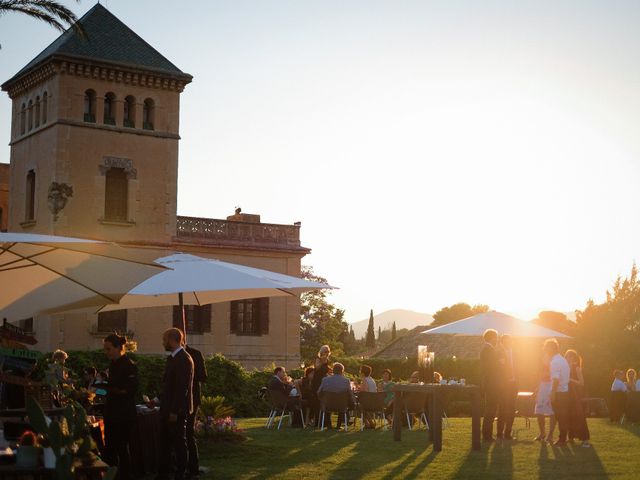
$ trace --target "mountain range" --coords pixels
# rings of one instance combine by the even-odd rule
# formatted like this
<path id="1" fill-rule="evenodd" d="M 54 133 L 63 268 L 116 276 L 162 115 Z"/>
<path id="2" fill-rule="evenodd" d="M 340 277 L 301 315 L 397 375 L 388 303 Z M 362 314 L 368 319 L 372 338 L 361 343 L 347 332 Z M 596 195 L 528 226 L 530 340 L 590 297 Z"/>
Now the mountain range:
<path id="1" fill-rule="evenodd" d="M 392 309 L 379 314 L 374 314 L 374 328 L 377 336 L 378 326 L 382 327 L 383 330 L 390 329 L 395 320 L 397 330 L 405 328 L 412 329 L 421 325 L 428 325 L 433 321 L 433 317 L 429 314 L 400 309 Z M 351 323 L 356 338 L 363 338 L 366 334 L 369 318 Z"/>

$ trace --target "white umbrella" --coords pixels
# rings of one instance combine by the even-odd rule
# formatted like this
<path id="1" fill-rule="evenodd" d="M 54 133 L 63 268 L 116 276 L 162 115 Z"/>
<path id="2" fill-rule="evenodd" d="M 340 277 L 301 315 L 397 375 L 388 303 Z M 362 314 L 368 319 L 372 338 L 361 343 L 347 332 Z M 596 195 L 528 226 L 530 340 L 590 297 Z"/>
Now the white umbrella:
<path id="1" fill-rule="evenodd" d="M 490 311 L 447 324 L 442 326 L 426 330 L 421 333 L 426 334 L 444 334 L 466 336 L 481 336 L 486 329 L 495 329 L 500 334 L 508 334 L 514 337 L 541 337 L 572 338 L 567 335 L 561 333 L 517 318 L 500 312 Z"/>
<path id="2" fill-rule="evenodd" d="M 0 233 L 0 316 L 12 320 L 28 318 L 40 313 L 76 309 L 116 302 L 134 286 L 166 268 L 161 265 L 144 260 L 142 255 L 149 255 L 123 248 L 108 242 L 45 235 L 12 233 Z"/>
<path id="3" fill-rule="evenodd" d="M 155 260 L 159 264 L 169 269 L 146 280 L 134 288 L 116 304 L 105 305 L 100 311 L 147 307 L 178 305 L 200 305 L 252 298 L 298 295 L 303 292 L 316 289 L 335 288 L 325 283 L 308 281 L 304 279 L 274 272 L 187 254 L 175 254 Z"/>

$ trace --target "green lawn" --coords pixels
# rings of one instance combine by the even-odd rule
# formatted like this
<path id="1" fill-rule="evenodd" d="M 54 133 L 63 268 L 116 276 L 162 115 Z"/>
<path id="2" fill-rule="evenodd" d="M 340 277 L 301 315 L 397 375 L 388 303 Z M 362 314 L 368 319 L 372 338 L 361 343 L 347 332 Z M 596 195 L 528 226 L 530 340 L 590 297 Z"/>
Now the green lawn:
<path id="1" fill-rule="evenodd" d="M 559 448 L 541 444 L 532 440 L 538 428 L 533 422 L 530 429 L 525 428 L 523 419 L 516 419 L 517 440 L 484 446 L 480 452 L 470 451 L 470 419 L 450 419 L 451 426 L 444 431 L 443 452 L 434 453 L 425 430 L 411 432 L 403 430 L 403 442 L 393 442 L 391 431 L 376 430 L 348 432 L 302 430 L 285 428 L 279 431 L 264 430 L 264 419 L 248 419 L 239 421 L 250 439 L 241 445 L 213 444 L 200 440 L 201 464 L 212 469 L 212 473 L 203 478 L 230 479 L 359 479 L 405 479 L 418 478 L 441 479 L 583 479 L 606 478 L 627 479 L 638 478 L 640 470 L 640 427 L 610 425 L 607 419 L 589 419 L 593 448 L 585 449 L 575 445 Z"/>

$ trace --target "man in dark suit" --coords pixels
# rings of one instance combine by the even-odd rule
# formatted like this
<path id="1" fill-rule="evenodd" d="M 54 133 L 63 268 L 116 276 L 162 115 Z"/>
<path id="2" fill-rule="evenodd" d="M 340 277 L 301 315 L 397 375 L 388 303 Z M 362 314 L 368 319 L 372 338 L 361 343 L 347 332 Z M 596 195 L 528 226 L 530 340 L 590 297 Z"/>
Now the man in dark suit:
<path id="1" fill-rule="evenodd" d="M 160 420 L 161 424 L 159 460 L 157 480 L 168 480 L 171 469 L 172 452 L 175 452 L 175 480 L 184 480 L 188 457 L 186 437 L 186 419 L 193 412 L 192 391 L 192 386 L 194 371 L 194 364 L 192 359 L 183 347 L 183 336 L 182 331 L 176 328 L 170 328 L 163 333 L 163 344 L 166 351 L 171 352 L 167 359 L 163 380 L 163 386 L 160 398 Z"/>
<path id="2" fill-rule="evenodd" d="M 485 402 L 485 408 L 482 429 L 482 434 L 484 442 L 489 442 L 493 441 L 493 424 L 497 411 L 500 391 L 499 372 L 499 363 L 497 350 L 498 334 L 496 330 L 488 329 L 483 334 L 484 343 L 480 355 L 480 362 L 482 381 L 482 385 Z"/>
<path id="3" fill-rule="evenodd" d="M 194 366 L 194 374 L 192 388 L 193 411 L 187 418 L 186 429 L 186 433 L 188 453 L 188 475 L 190 479 L 194 480 L 199 477 L 199 462 L 198 449 L 194 431 L 197 414 L 201 399 L 201 384 L 207 380 L 207 373 L 204 358 L 200 351 L 186 344 L 185 351 L 191 356 Z"/>
<path id="4" fill-rule="evenodd" d="M 497 438 L 508 440 L 512 440 L 512 427 L 514 422 L 518 390 L 513 348 L 512 341 L 510 335 L 505 334 L 501 336 L 500 343 L 498 350 L 498 356 L 500 367 L 500 373 L 499 380 L 501 381 L 500 390 L 500 396 L 498 405 Z"/>
<path id="5" fill-rule="evenodd" d="M 287 380 L 287 376 L 285 368 L 281 366 L 279 366 L 274 369 L 274 374 L 268 383 L 267 387 L 273 399 L 279 404 L 286 404 L 288 409 L 296 406 L 296 399 L 290 398 L 290 393 L 293 387 Z"/>

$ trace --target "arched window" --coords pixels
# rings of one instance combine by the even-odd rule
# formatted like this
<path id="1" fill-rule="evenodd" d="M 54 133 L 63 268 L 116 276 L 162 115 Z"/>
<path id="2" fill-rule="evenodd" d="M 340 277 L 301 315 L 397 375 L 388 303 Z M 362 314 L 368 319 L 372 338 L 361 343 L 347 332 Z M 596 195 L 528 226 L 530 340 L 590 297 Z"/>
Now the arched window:
<path id="1" fill-rule="evenodd" d="M 30 170 L 27 175 L 26 180 L 26 192 L 25 217 L 25 221 L 31 221 L 35 220 L 35 206 L 36 184 L 36 175 L 34 170 Z"/>
<path id="2" fill-rule="evenodd" d="M 33 127 L 33 104 L 32 100 L 29 100 L 28 105 L 28 113 L 27 111 L 28 117 L 28 130 L 31 131 Z"/>
<path id="3" fill-rule="evenodd" d="M 95 123 L 96 120 L 95 115 L 96 99 L 96 95 L 95 91 L 91 90 L 86 90 L 84 97 L 84 122 Z"/>
<path id="4" fill-rule="evenodd" d="M 105 211 L 104 216 L 105 220 L 127 222 L 128 198 L 128 181 L 127 174 L 124 168 L 118 168 L 112 167 L 107 170 L 105 176 Z"/>
<path id="5" fill-rule="evenodd" d="M 39 127 L 40 125 L 40 114 L 41 106 L 40 97 L 38 96 L 36 97 L 35 110 L 35 127 Z"/>
<path id="6" fill-rule="evenodd" d="M 47 106 L 48 99 L 48 95 L 46 91 L 43 93 L 42 102 L 42 125 L 46 124 L 47 120 L 47 110 L 48 104 Z"/>
<path id="7" fill-rule="evenodd" d="M 115 125 L 115 93 L 110 92 L 105 95 L 104 100 L 104 114 L 103 123 L 109 125 Z"/>
<path id="8" fill-rule="evenodd" d="M 23 103 L 21 107 L 20 118 L 20 131 L 21 135 L 25 134 L 26 128 L 26 105 Z"/>
<path id="9" fill-rule="evenodd" d="M 154 125 L 155 107 L 154 102 L 151 98 L 147 98 L 144 102 L 143 107 L 143 129 L 148 130 L 154 130 Z"/>
<path id="10" fill-rule="evenodd" d="M 132 96 L 126 96 L 124 104 L 124 114 L 123 125 L 124 127 L 135 128 L 135 98 Z"/>

